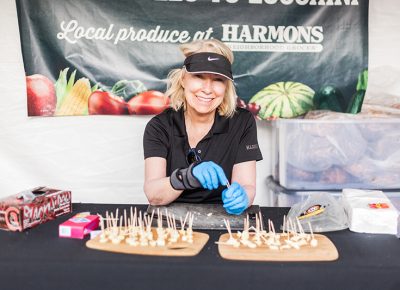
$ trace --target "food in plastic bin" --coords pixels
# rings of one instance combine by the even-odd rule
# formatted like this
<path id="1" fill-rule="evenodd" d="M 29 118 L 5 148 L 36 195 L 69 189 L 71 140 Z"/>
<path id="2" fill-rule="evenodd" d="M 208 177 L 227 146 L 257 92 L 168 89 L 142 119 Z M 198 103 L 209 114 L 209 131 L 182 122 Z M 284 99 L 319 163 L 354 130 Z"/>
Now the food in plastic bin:
<path id="1" fill-rule="evenodd" d="M 357 115 L 323 111 L 313 111 L 306 115 L 307 120 L 278 120 L 279 134 L 279 179 L 282 185 L 289 189 L 328 190 L 341 189 L 345 187 L 379 189 L 391 189 L 400 187 L 400 119 L 380 115 L 368 117 L 362 114 Z"/>
<path id="2" fill-rule="evenodd" d="M 288 163 L 299 169 L 313 172 L 325 170 L 335 165 L 341 166 L 353 163 L 364 155 L 367 145 L 365 140 L 355 126 L 350 124 L 343 126 L 338 126 L 338 124 L 318 123 L 310 124 L 300 123 L 292 127 L 287 131 L 287 145 L 290 150 L 287 150 L 287 159 Z M 348 141 L 351 137 L 351 142 Z"/>

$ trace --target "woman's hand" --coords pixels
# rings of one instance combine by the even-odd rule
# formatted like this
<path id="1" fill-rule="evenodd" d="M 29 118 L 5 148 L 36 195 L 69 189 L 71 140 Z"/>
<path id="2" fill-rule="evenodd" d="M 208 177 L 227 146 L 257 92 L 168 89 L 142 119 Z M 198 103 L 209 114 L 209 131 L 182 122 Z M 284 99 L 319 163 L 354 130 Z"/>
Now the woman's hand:
<path id="1" fill-rule="evenodd" d="M 228 213 L 230 214 L 239 215 L 244 212 L 247 208 L 249 204 L 249 199 L 245 190 L 239 183 L 235 182 L 231 184 L 229 188 L 225 189 L 222 193 L 222 200 L 224 205 L 223 206 Z"/>
<path id="2" fill-rule="evenodd" d="M 228 180 L 222 168 L 217 164 L 212 161 L 204 161 L 193 167 L 192 172 L 193 176 L 199 181 L 203 188 L 210 190 L 217 189 L 220 185 L 224 186 L 228 184 Z"/>

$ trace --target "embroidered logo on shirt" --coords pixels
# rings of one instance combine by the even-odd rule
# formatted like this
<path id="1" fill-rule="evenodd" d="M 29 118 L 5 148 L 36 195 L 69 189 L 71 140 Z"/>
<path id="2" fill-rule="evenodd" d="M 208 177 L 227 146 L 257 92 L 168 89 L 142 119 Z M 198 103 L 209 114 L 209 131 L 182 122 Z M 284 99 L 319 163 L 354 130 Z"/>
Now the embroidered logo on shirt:
<path id="1" fill-rule="evenodd" d="M 251 145 L 246 145 L 246 150 L 253 150 L 258 149 L 258 144 L 255 144 Z"/>

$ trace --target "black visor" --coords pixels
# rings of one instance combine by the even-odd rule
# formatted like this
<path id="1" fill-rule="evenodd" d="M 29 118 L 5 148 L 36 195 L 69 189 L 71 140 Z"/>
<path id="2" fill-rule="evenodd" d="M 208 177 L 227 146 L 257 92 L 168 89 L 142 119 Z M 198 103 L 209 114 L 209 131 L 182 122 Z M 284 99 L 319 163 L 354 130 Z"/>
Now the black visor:
<path id="1" fill-rule="evenodd" d="M 193 54 L 187 57 L 184 62 L 184 66 L 189 73 L 211 73 L 220 75 L 232 81 L 233 81 L 232 73 L 231 68 L 231 64 L 227 58 L 220 54 L 204 52 L 205 53 L 199 53 Z"/>

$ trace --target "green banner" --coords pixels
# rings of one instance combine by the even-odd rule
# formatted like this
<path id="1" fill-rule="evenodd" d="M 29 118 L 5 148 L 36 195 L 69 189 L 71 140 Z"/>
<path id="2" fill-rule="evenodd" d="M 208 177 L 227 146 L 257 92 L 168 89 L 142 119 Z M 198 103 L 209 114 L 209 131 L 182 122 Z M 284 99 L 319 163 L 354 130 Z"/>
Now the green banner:
<path id="1" fill-rule="evenodd" d="M 199 39 L 218 38 L 232 48 L 235 58 L 233 66 L 234 79 L 241 105 L 246 106 L 261 118 L 266 119 L 272 116 L 289 117 L 299 115 L 314 107 L 313 97 L 332 97 L 339 106 L 338 110 L 345 111 L 352 97 L 356 92 L 359 75 L 368 67 L 368 0 L 201 0 L 117 0 L 113 1 L 97 0 L 16 0 L 24 64 L 27 79 L 28 116 L 50 116 L 98 114 L 155 114 L 169 104 L 163 94 L 166 88 L 166 76 L 171 69 L 181 67 L 184 59 L 179 49 L 180 44 Z"/>

